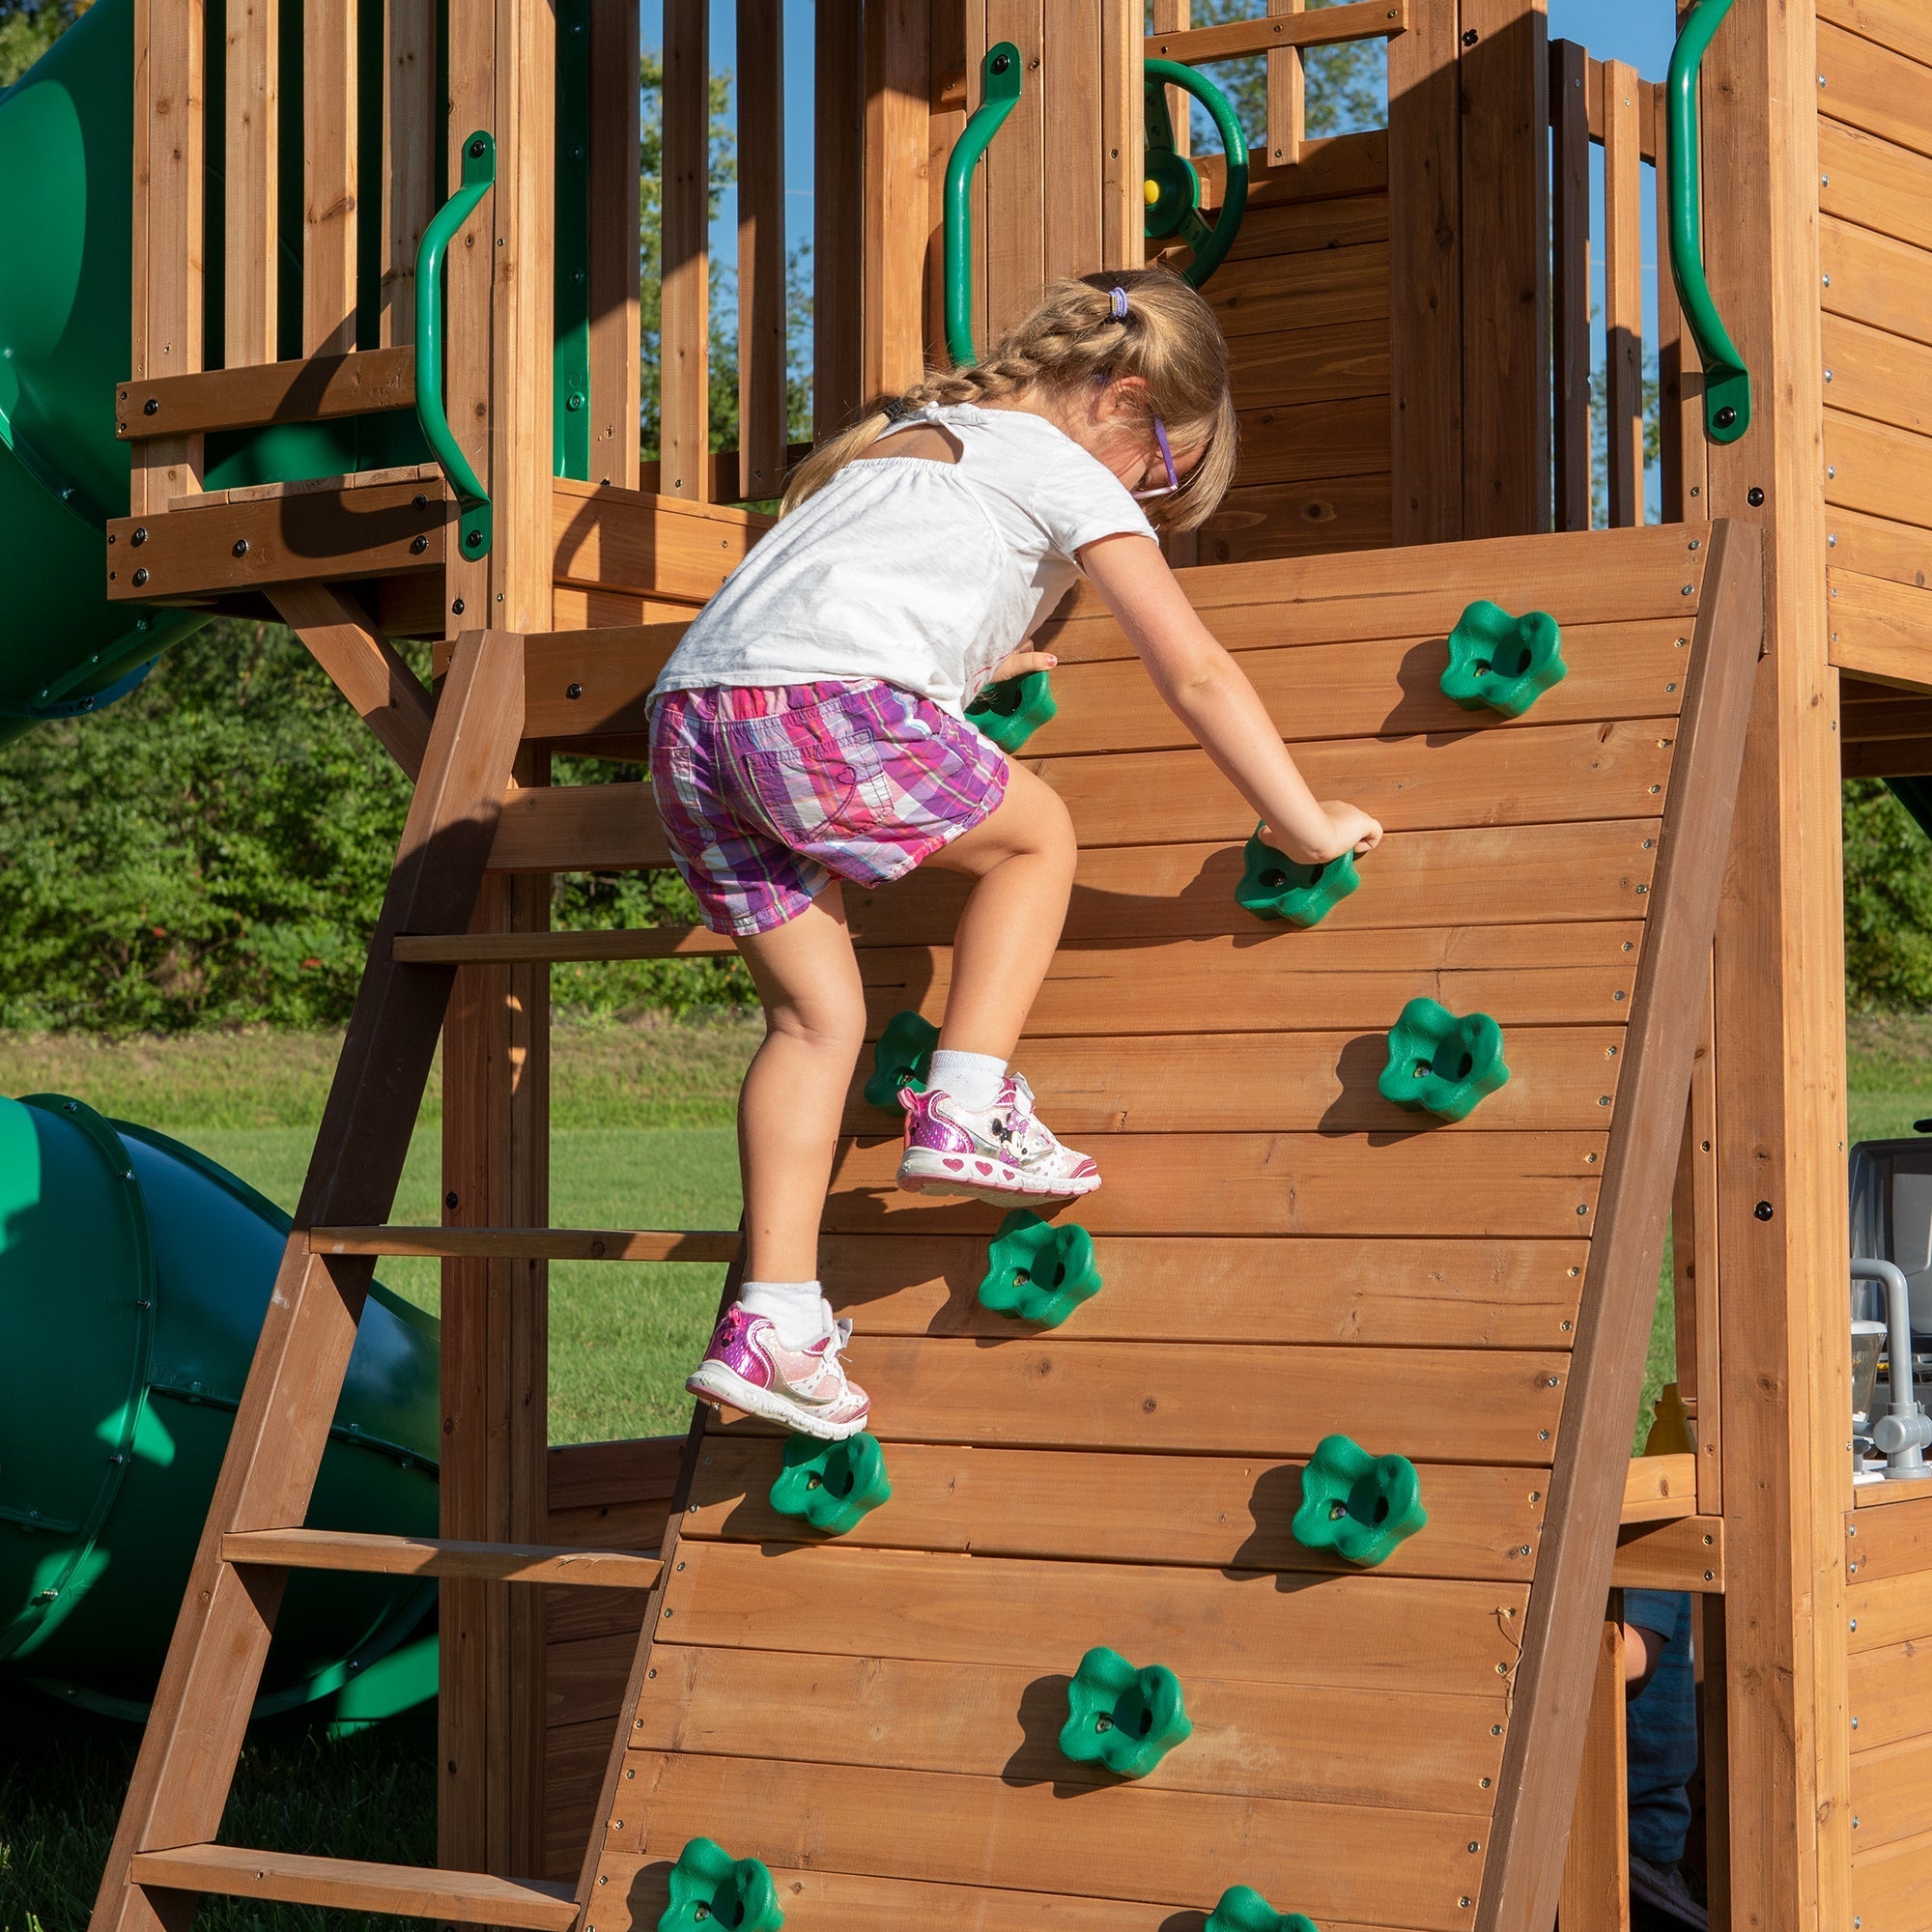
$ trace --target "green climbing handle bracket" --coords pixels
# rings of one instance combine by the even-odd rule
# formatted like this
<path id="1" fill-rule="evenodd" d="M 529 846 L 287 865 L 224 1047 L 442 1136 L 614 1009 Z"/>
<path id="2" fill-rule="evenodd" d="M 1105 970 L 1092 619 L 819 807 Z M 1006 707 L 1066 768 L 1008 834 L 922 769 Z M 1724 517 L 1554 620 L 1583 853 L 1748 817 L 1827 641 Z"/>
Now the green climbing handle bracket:
<path id="1" fill-rule="evenodd" d="M 419 246 L 416 265 L 416 365 L 415 407 L 419 425 L 458 499 L 460 554 L 468 561 L 488 556 L 492 541 L 492 508 L 489 496 L 450 428 L 445 409 L 442 324 L 444 258 L 448 244 L 496 182 L 496 144 L 490 131 L 478 129 L 463 142 L 461 185 L 430 221 Z"/>
<path id="2" fill-rule="evenodd" d="M 970 185 L 975 167 L 1021 96 L 1022 60 L 1015 43 L 1000 42 L 987 50 L 981 66 L 982 99 L 955 143 L 945 174 L 944 201 L 945 325 L 949 351 L 957 366 L 972 366 L 978 359 L 971 326 L 972 298 Z"/>
<path id="3" fill-rule="evenodd" d="M 1701 231 L 1701 175 L 1699 138 L 1698 79 L 1703 56 L 1733 0 L 1695 0 L 1677 37 L 1667 74 L 1667 196 L 1671 269 L 1681 306 L 1703 368 L 1705 432 L 1709 440 L 1722 445 L 1744 437 L 1751 418 L 1750 376 L 1716 306 L 1704 270 Z"/>
<path id="4" fill-rule="evenodd" d="M 1179 237 L 1194 252 L 1181 277 L 1197 289 L 1212 275 L 1232 246 L 1245 209 L 1250 179 L 1246 138 L 1233 107 L 1221 91 L 1189 66 L 1158 57 L 1145 62 L 1146 184 L 1145 236 L 1151 242 Z M 1224 145 L 1226 177 L 1222 207 L 1211 228 L 1200 213 L 1201 180 L 1190 159 L 1177 152 L 1164 89 L 1171 84 L 1199 100 L 1213 121 Z"/>

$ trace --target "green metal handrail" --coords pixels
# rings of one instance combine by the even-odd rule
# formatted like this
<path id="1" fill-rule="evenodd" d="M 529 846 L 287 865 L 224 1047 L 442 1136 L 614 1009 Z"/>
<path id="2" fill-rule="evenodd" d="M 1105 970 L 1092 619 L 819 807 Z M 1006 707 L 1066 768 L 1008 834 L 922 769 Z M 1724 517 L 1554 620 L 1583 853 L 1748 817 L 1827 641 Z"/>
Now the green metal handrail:
<path id="1" fill-rule="evenodd" d="M 988 49 L 981 66 L 982 99 L 955 144 L 946 171 L 944 198 L 945 325 L 949 352 L 958 366 L 974 366 L 978 358 L 972 330 L 971 231 L 970 185 L 974 169 L 1021 95 L 1022 62 L 1016 43 L 1002 41 Z"/>
<path id="2" fill-rule="evenodd" d="M 496 147 L 492 133 L 478 129 L 463 143 L 462 184 L 432 219 L 421 240 L 416 262 L 416 360 L 415 404 L 417 418 L 427 441 L 458 497 L 461 554 L 471 561 L 488 555 L 492 540 L 492 508 L 489 496 L 450 428 L 443 400 L 442 271 L 446 246 L 496 181 Z"/>
<path id="3" fill-rule="evenodd" d="M 1249 162 L 1245 135 L 1230 102 L 1217 87 L 1188 65 L 1152 57 L 1145 62 L 1147 188 L 1153 193 L 1145 215 L 1145 234 L 1149 241 L 1164 241 L 1178 234 L 1194 252 L 1182 278 L 1197 289 L 1215 271 L 1233 244 L 1244 213 L 1249 184 Z M 1211 228 L 1200 213 L 1201 178 L 1189 159 L 1177 152 L 1163 88 L 1173 85 L 1201 102 L 1214 122 L 1225 150 L 1225 182 L 1222 205 Z"/>
<path id="4" fill-rule="evenodd" d="M 1677 38 L 1667 75 L 1667 158 L 1670 261 L 1680 304 L 1703 368 L 1705 433 L 1711 441 L 1730 444 L 1745 435 L 1751 419 L 1751 377 L 1716 306 L 1704 270 L 1701 232 L 1701 194 L 1698 105 L 1698 77 L 1703 56 L 1733 0 L 1695 0 Z"/>

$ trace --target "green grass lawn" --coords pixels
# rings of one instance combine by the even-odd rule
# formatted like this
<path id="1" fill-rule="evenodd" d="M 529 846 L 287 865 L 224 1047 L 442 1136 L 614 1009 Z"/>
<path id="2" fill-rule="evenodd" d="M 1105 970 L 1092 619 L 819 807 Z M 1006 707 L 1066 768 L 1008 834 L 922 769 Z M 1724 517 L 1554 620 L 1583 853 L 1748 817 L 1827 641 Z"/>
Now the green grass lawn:
<path id="1" fill-rule="evenodd" d="M 728 1020 L 702 1024 L 558 1028 L 554 1037 L 552 1213 L 557 1225 L 732 1227 L 740 1209 L 731 1121 L 737 1079 L 758 1034 L 754 1023 Z M 104 1112 L 158 1127 L 200 1149 L 288 1208 L 297 1195 L 337 1045 L 330 1037 L 245 1035 L 103 1044 L 75 1039 L 0 1037 L 0 1091 L 72 1093 Z M 84 1925 L 132 1760 L 135 1738 L 127 1727 L 74 1714 L 0 1679 L 0 1932 L 77 1932 Z M 690 1410 L 680 1380 L 699 1350 L 721 1287 L 719 1268 L 581 1264 L 552 1269 L 551 1438 L 562 1442 L 681 1430 Z M 220 1835 L 227 1841 L 419 1864 L 434 1860 L 435 1724 L 412 1718 L 348 1740 L 330 1740 L 296 1720 L 258 1727 L 251 1735 Z M 1848 1044 L 1852 1139 L 1901 1136 L 1932 1110 L 1932 1016 L 1855 1020 Z M 196 1921 L 215 1932 L 373 1932 L 390 1919 L 211 1900 Z M 440 1111 L 436 1082 L 406 1169 L 396 1220 L 437 1220 Z M 1656 1387 L 1674 1374 L 1667 1257 L 1636 1435 L 1640 1443 Z M 436 1264 L 388 1262 L 382 1277 L 411 1299 L 436 1307 Z"/>

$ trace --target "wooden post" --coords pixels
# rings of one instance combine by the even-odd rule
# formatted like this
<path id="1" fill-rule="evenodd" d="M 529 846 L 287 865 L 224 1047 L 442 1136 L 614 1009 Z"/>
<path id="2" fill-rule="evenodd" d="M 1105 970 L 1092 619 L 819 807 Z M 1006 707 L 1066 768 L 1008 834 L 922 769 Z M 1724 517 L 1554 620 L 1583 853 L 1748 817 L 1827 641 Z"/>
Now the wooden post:
<path id="1" fill-rule="evenodd" d="M 1270 167 L 1293 165 L 1300 161 L 1305 120 L 1305 71 L 1300 50 L 1289 47 L 1266 55 L 1266 129 L 1267 160 Z M 1269 15 L 1303 12 L 1304 0 L 1267 0 Z"/>
<path id="2" fill-rule="evenodd" d="M 858 0 L 818 0 L 815 12 L 815 71 L 817 108 L 814 134 L 813 437 L 820 440 L 853 421 L 860 406 L 862 379 L 863 175 L 865 124 L 862 40 Z"/>
<path id="3" fill-rule="evenodd" d="M 756 501 L 779 495 L 786 467 L 786 322 L 782 55 L 782 10 L 779 0 L 737 0 L 738 171 L 739 496 Z"/>
<path id="4" fill-rule="evenodd" d="M 923 272 L 930 231 L 926 177 L 929 71 L 928 24 L 924 0 L 870 0 L 864 16 L 865 158 L 863 196 L 863 290 L 861 389 L 866 398 L 901 390 L 920 379 L 924 363 L 923 314 Z"/>
<path id="5" fill-rule="evenodd" d="M 660 362 L 660 489 L 665 495 L 704 501 L 709 498 L 708 223 L 709 52 L 706 0 L 668 0 L 664 16 L 661 352 Z"/>
<path id="6" fill-rule="evenodd" d="M 1438 5 L 1413 10 L 1409 29 L 1389 42 L 1388 175 L 1390 241 L 1392 533 L 1397 546 L 1450 541 L 1463 536 L 1463 230 L 1458 25 L 1454 7 Z"/>
<path id="7" fill-rule="evenodd" d="M 349 352 L 355 348 L 357 216 L 357 14 L 335 0 L 303 0 L 303 310 L 302 342 L 304 355 Z"/>
<path id="8" fill-rule="evenodd" d="M 1549 238 L 1548 170 L 1542 163 L 1548 128 L 1547 14 L 1542 0 L 1461 0 L 1463 289 L 1463 535 L 1470 538 L 1535 533 L 1550 527 L 1549 362 Z M 1399 341 L 1405 317 L 1394 321 Z"/>
<path id="9" fill-rule="evenodd" d="M 1558 1921 L 1563 1932 L 1628 1932 L 1631 1923 L 1628 1851 L 1628 1790 L 1624 1683 L 1625 1650 L 1620 1591 L 1612 1591 L 1608 1620 L 1604 1624 L 1592 1692 L 1582 1762 L 1564 1869 Z"/>
<path id="10" fill-rule="evenodd" d="M 1817 69 L 1814 9 L 1733 8 L 1705 57 L 1702 95 L 1705 262 L 1716 300 L 1753 376 L 1754 422 L 1737 443 L 1707 446 L 1710 512 L 1766 526 L 1766 638 L 1716 958 L 1719 1245 L 1728 1594 L 1726 1624 L 1731 1923 L 1836 1931 L 1853 1923 L 1848 1882 L 1851 1822 L 1842 1516 L 1850 1487 L 1845 1397 L 1849 1375 L 1838 677 L 1827 662 L 1818 234 Z"/>
<path id="11" fill-rule="evenodd" d="M 1577 43 L 1561 41 L 1551 46 L 1553 289 L 1553 425 L 1555 443 L 1555 524 L 1562 530 L 1583 530 L 1591 526 L 1590 344 L 1589 316 L 1590 144 L 1587 88 L 1588 50 Z"/>
<path id="12" fill-rule="evenodd" d="M 231 0 L 226 21 L 226 104 L 224 207 L 224 363 L 231 368 L 275 361 L 278 267 L 276 215 L 279 175 L 279 0 Z"/>
<path id="13" fill-rule="evenodd" d="M 1606 369 L 1605 395 L 1608 523 L 1620 528 L 1644 522 L 1644 441 L 1642 355 L 1642 273 L 1640 225 L 1640 141 L 1638 81 L 1634 70 L 1622 62 L 1605 61 L 1602 71 L 1605 202 L 1605 231 Z"/>
<path id="14" fill-rule="evenodd" d="M 636 490 L 640 477 L 639 200 L 639 28 L 638 7 L 629 0 L 590 0 L 589 392 L 591 477 L 597 481 Z"/>
<path id="15" fill-rule="evenodd" d="M 1102 266 L 1137 269 L 1145 263 L 1145 205 L 1143 196 L 1145 131 L 1145 100 L 1142 77 L 1142 14 L 1136 0 L 1102 0 L 1102 68 L 1103 102 Z"/>
<path id="16" fill-rule="evenodd" d="M 379 339 L 384 346 L 412 342 L 414 336 L 415 263 L 421 238 L 434 212 L 436 133 L 437 14 L 435 0 L 385 0 L 384 29 L 384 177 L 380 216 L 383 226 Z"/>
<path id="17" fill-rule="evenodd" d="M 451 565 L 448 589 L 454 615 L 487 608 L 501 627 L 526 633 L 550 627 L 553 545 L 551 513 L 554 23 L 551 10 L 511 0 L 452 11 L 450 60 L 451 178 L 460 170 L 459 145 L 475 128 L 491 128 L 497 142 L 497 185 L 451 249 L 448 345 L 450 397 L 469 399 L 494 508 L 494 540 L 488 559 Z M 541 1541 L 547 1508 L 547 1268 L 541 1262 L 445 1262 L 442 1299 L 443 1535 L 471 1540 Z M 442 1589 L 440 1864 L 526 1874 L 542 1868 L 543 1593 L 464 1581 Z M 548 1213 L 548 968 L 525 964 L 462 970 L 444 1032 L 444 1209 L 451 1224 L 546 1226 Z M 548 923 L 549 876 L 541 874 L 488 882 L 473 930 L 539 930 Z M 519 784 L 543 783 L 547 763 L 526 751 L 516 771 Z"/>

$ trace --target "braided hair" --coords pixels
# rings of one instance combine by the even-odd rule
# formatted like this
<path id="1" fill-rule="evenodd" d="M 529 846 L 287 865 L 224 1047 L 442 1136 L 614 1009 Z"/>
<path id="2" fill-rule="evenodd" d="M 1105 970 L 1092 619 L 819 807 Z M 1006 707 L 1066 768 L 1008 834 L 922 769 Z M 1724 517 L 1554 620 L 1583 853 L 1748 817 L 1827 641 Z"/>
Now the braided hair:
<path id="1" fill-rule="evenodd" d="M 1118 270 L 1051 283 L 1034 310 L 976 365 L 927 373 L 920 383 L 872 406 L 859 423 L 819 446 L 792 472 L 781 513 L 794 509 L 823 487 L 837 471 L 867 450 L 890 425 L 932 404 L 1003 402 L 1032 395 L 1070 398 L 1097 380 L 1138 378 L 1145 386 L 1126 390 L 1131 407 L 1162 419 L 1176 451 L 1203 450 L 1199 461 L 1179 490 L 1146 504 L 1151 521 L 1168 532 L 1195 528 L 1214 510 L 1233 478 L 1236 452 L 1236 422 L 1230 394 L 1227 346 L 1210 308 L 1196 291 L 1165 269 Z"/>

